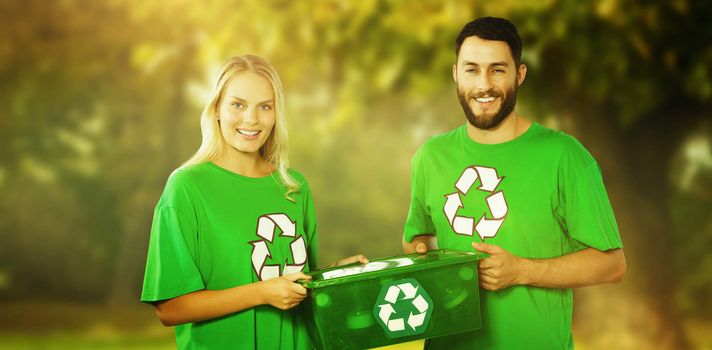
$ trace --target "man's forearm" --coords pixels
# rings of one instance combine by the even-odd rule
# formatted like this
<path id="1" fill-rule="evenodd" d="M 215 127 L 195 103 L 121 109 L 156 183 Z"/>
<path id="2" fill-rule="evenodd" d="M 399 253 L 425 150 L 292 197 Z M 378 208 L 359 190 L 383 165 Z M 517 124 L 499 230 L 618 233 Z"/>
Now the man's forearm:
<path id="1" fill-rule="evenodd" d="M 521 271 L 520 278 L 517 283 L 546 288 L 574 288 L 612 282 L 620 282 L 626 271 L 626 263 L 622 249 L 615 249 L 607 251 L 601 251 L 590 248 L 560 257 L 548 259 L 521 259 L 520 264 Z"/>

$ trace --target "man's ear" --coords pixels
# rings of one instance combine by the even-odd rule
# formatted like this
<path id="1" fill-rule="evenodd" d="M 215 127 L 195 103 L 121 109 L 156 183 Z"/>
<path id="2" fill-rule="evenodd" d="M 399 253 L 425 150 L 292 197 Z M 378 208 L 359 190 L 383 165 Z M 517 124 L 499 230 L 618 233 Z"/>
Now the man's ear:
<path id="1" fill-rule="evenodd" d="M 527 71 L 527 66 L 523 63 L 519 65 L 517 73 L 517 86 L 521 86 L 525 79 Z"/>
<path id="2" fill-rule="evenodd" d="M 457 64 L 453 64 L 452 69 L 452 75 L 453 79 L 457 84 Z"/>

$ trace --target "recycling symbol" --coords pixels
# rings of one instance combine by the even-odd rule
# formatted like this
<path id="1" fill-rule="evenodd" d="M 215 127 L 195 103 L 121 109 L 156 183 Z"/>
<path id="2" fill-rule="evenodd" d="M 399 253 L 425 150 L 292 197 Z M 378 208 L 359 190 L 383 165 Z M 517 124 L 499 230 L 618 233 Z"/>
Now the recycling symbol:
<path id="1" fill-rule="evenodd" d="M 496 169 L 482 166 L 468 166 L 463 172 L 455 184 L 456 192 L 446 195 L 446 200 L 444 206 L 444 213 L 455 233 L 468 236 L 473 236 L 475 230 L 482 239 L 494 237 L 504 221 L 508 208 L 504 195 L 502 191 L 495 191 L 500 182 L 504 178 L 498 176 Z M 466 195 L 478 179 L 480 180 L 480 186 L 476 189 L 490 193 L 486 198 L 487 205 L 492 218 L 488 219 L 484 212 L 475 225 L 475 219 L 457 215 L 458 208 L 463 208 L 461 196 Z"/>
<path id="2" fill-rule="evenodd" d="M 261 239 L 255 241 L 249 242 L 253 247 L 251 258 L 253 267 L 260 280 L 265 280 L 283 275 L 299 272 L 304 268 L 307 259 L 305 241 L 301 235 L 297 237 L 296 232 L 296 224 L 285 214 L 279 213 L 275 214 L 262 215 L 258 219 L 257 230 L 257 234 Z M 281 230 L 280 236 L 293 238 L 290 244 L 291 255 L 293 259 L 294 264 L 286 264 L 282 270 L 280 265 L 266 265 L 266 259 L 272 257 L 268 247 L 267 242 L 272 243 L 274 239 L 276 227 Z"/>
<path id="3" fill-rule="evenodd" d="M 409 278 L 395 281 L 384 286 L 381 290 L 373 311 L 374 316 L 382 327 L 384 331 L 389 338 L 396 338 L 419 334 L 423 333 L 428 327 L 433 305 L 431 298 L 417 280 Z"/>

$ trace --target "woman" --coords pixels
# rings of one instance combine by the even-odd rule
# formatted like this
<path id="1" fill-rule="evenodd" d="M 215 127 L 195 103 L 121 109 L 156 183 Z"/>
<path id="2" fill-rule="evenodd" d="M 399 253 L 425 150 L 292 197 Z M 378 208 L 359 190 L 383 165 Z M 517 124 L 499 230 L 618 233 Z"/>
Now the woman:
<path id="1" fill-rule="evenodd" d="M 317 246 L 317 225 L 308 184 L 301 174 L 288 168 L 287 152 L 288 148 L 283 89 L 277 73 L 267 61 L 254 55 L 230 58 L 222 69 L 214 92 L 201 116 L 202 143 L 195 155 L 170 175 L 154 214 L 141 301 L 153 304 L 162 323 L 167 326 L 175 326 L 178 347 L 182 349 L 302 349 L 311 346 L 305 328 L 292 310 L 307 296 L 306 289 L 294 281 L 311 278 L 303 273 L 316 266 Z M 337 264 L 368 261 L 360 255 L 341 260 Z"/>

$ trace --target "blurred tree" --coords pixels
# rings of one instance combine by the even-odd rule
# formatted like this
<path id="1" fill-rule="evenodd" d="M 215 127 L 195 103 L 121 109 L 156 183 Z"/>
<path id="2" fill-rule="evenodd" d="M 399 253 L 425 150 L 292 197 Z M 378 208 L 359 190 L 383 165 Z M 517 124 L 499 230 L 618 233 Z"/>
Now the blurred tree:
<path id="1" fill-rule="evenodd" d="M 671 265 L 682 239 L 702 240 L 705 229 L 680 236 L 680 196 L 673 186 L 675 179 L 664 181 L 690 132 L 705 119 L 712 95 L 710 24 L 704 16 L 712 10 L 707 3 L 686 0 L 642 2 L 553 0 L 530 3 L 432 0 L 414 2 L 391 0 L 289 2 L 281 0 L 212 1 L 207 3 L 135 1 L 0 2 L 0 201 L 0 298 L 19 298 L 28 296 L 135 302 L 139 292 L 152 211 L 167 175 L 199 146 L 199 113 L 220 64 L 230 55 L 254 53 L 267 57 L 278 68 L 286 87 L 293 165 L 306 174 L 313 188 L 320 223 L 322 263 L 359 251 L 378 257 L 399 253 L 402 225 L 407 208 L 410 157 L 426 137 L 464 123 L 449 71 L 454 59 L 453 42 L 462 24 L 480 15 L 506 16 L 516 23 L 525 42 L 524 62 L 530 66 L 527 80 L 520 92 L 520 112 L 577 136 L 600 161 L 621 228 L 629 263 L 629 275 L 622 285 L 591 288 L 577 292 L 576 336 L 597 348 L 683 348 L 686 344 L 673 298 L 680 279 L 699 292 L 700 275 Z M 683 251 L 707 254 L 686 245 Z"/>
<path id="2" fill-rule="evenodd" d="M 9 253 L 0 257 L 2 265 L 12 267 L 9 272 L 10 287 L 3 294 L 19 297 L 51 295 L 80 300 L 103 300 L 113 291 L 135 300 L 143 267 L 151 209 L 169 169 L 181 160 L 186 146 L 178 142 L 184 116 L 196 113 L 183 96 L 185 79 L 191 75 L 192 60 L 180 55 L 191 55 L 190 27 L 158 32 L 151 29 L 172 20 L 170 13 L 150 18 L 141 17 L 142 6 L 129 7 L 123 3 L 61 2 L 3 2 L 3 32 L 8 33 L 0 60 L 2 125 L 0 139 L 2 165 L 7 181 L 2 203 L 9 214 L 1 222 L 3 239 Z M 16 197 L 23 198 L 27 205 L 18 205 Z M 59 198 L 45 197 L 55 192 Z M 112 290 L 112 281 L 119 285 Z M 26 239 L 29 244 L 17 244 Z"/>
<path id="3" fill-rule="evenodd" d="M 524 35 L 542 37 L 533 44 L 539 56 L 529 81 L 539 93 L 533 98 L 538 101 L 546 100 L 562 118 L 561 127 L 580 138 L 600 161 L 616 211 L 630 263 L 629 282 L 619 287 L 590 289 L 583 294 L 591 300 L 589 307 L 577 307 L 578 320 L 609 318 L 608 325 L 620 324 L 622 319 L 645 325 L 646 348 L 687 348 L 672 294 L 678 286 L 680 272 L 675 264 L 676 242 L 690 238 L 672 235 L 670 199 L 676 179 L 662 180 L 661 175 L 671 168 L 674 157 L 691 131 L 707 117 L 705 110 L 710 106 L 712 74 L 712 48 L 708 33 L 712 28 L 703 14 L 711 12 L 710 4 L 701 2 L 660 2 L 632 4 L 611 1 L 585 5 L 572 2 L 560 2 L 560 10 L 534 15 L 513 16 L 521 23 L 538 23 L 538 33 L 526 31 L 537 25 L 525 26 Z M 608 327 L 578 321 L 579 333 L 594 339 Z M 609 310 L 611 299 L 624 300 L 629 307 Z M 601 345 L 620 346 L 620 342 L 605 344 L 608 340 L 601 340 Z"/>

